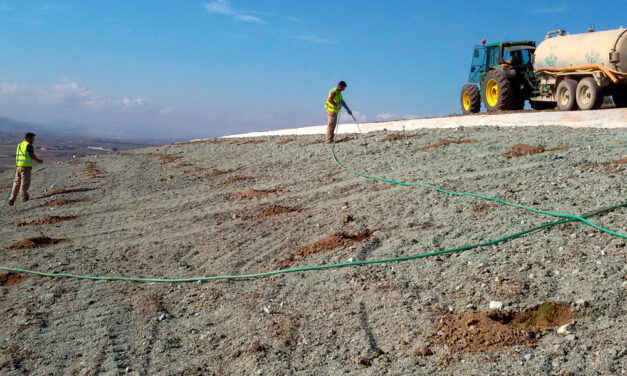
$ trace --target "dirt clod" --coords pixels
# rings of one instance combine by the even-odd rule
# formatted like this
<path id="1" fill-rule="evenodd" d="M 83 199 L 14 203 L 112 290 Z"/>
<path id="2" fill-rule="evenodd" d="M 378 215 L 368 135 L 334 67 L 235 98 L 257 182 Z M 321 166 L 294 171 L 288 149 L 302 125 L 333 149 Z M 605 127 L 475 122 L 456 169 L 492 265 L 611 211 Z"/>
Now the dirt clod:
<path id="1" fill-rule="evenodd" d="M 282 268 L 286 268 L 290 266 L 299 259 L 305 258 L 311 255 L 325 252 L 340 248 L 348 247 L 353 244 L 359 242 L 370 239 L 376 230 L 366 230 L 354 234 L 350 234 L 343 232 L 335 233 L 327 236 L 322 239 L 311 244 L 302 247 L 289 254 L 282 260 L 280 264 Z"/>
<path id="2" fill-rule="evenodd" d="M 1 274 L 0 275 L 0 286 L 5 286 L 5 287 L 17 285 L 23 282 L 26 278 L 23 274 L 14 272 L 9 272 Z"/>
<path id="3" fill-rule="evenodd" d="M 228 197 L 230 200 L 245 199 L 251 199 L 257 197 L 261 197 L 266 196 L 272 193 L 283 191 L 284 189 L 280 187 L 272 189 L 264 190 L 255 190 L 251 189 L 245 190 L 237 194 Z"/>
<path id="4" fill-rule="evenodd" d="M 66 200 L 60 199 L 62 200 L 54 200 L 44 203 L 42 206 L 46 207 L 61 206 L 73 204 L 78 202 L 82 202 L 89 201 L 86 199 L 82 199 Z"/>
<path id="5" fill-rule="evenodd" d="M 206 170 L 205 168 L 199 167 L 195 167 L 190 169 L 184 170 L 184 173 L 189 173 L 202 172 Z"/>
<path id="6" fill-rule="evenodd" d="M 225 180 L 223 183 L 224 184 L 230 184 L 243 181 L 250 180 L 250 178 L 248 177 L 236 176 L 234 176 L 230 178 Z"/>
<path id="7" fill-rule="evenodd" d="M 64 239 L 54 239 L 44 236 L 38 237 L 21 240 L 11 245 L 5 247 L 5 249 L 16 250 L 34 248 L 39 248 L 46 247 L 50 245 L 57 244 L 66 240 Z"/>
<path id="8" fill-rule="evenodd" d="M 521 157 L 534 154 L 543 153 L 545 150 L 543 146 L 532 146 L 524 144 L 516 144 L 507 152 L 503 155 L 507 158 Z"/>
<path id="9" fill-rule="evenodd" d="M 289 138 L 285 139 L 284 139 L 276 143 L 279 145 L 283 145 L 288 143 L 294 141 L 294 139 Z"/>
<path id="10" fill-rule="evenodd" d="M 259 219 L 283 214 L 293 212 L 299 212 L 303 210 L 302 208 L 291 207 L 287 207 L 278 205 L 271 205 L 266 208 L 260 211 L 252 217 L 246 219 Z"/>
<path id="11" fill-rule="evenodd" d="M 421 149 L 423 150 L 427 150 L 433 148 L 437 148 L 447 146 L 453 144 L 467 144 L 476 143 L 479 141 L 470 139 L 471 140 L 456 140 L 444 139 L 432 144 L 426 146 Z"/>
<path id="12" fill-rule="evenodd" d="M 557 303 L 547 302 L 543 304 L 521 312 L 508 312 L 496 310 L 454 314 L 443 319 L 436 327 L 433 339 L 437 344 L 446 344 L 452 351 L 475 352 L 490 350 L 499 350 L 510 346 L 519 345 L 534 347 L 539 337 L 539 333 L 570 322 L 573 316 L 568 303 Z"/>
<path id="13" fill-rule="evenodd" d="M 416 135 L 402 134 L 391 134 L 379 140 L 379 142 L 389 142 L 394 141 L 403 140 L 411 138 L 416 137 Z"/>
<path id="14" fill-rule="evenodd" d="M 234 170 L 224 170 L 214 169 L 213 171 L 209 173 L 204 175 L 204 177 L 209 178 L 210 178 L 222 175 L 227 174 L 233 171 Z"/>
<path id="15" fill-rule="evenodd" d="M 18 222 L 14 224 L 18 227 L 32 225 L 55 224 L 63 221 L 67 221 L 76 219 L 81 216 L 50 216 L 42 217 L 32 221 L 28 222 Z"/>
<path id="16" fill-rule="evenodd" d="M 323 143 L 326 141 L 319 139 L 317 139 L 305 144 L 304 146 L 308 146 L 318 144 Z"/>
<path id="17" fill-rule="evenodd" d="M 104 172 L 96 167 L 96 163 L 95 162 L 87 161 L 89 162 L 85 162 L 85 169 L 86 173 L 90 176 L 91 179 L 99 179 L 104 178 Z"/>
<path id="18" fill-rule="evenodd" d="M 74 193 L 81 192 L 85 192 L 90 191 L 96 189 L 94 188 L 69 188 L 67 189 L 57 189 L 52 191 L 46 195 L 42 196 L 42 198 L 50 197 L 55 195 L 64 194 Z"/>

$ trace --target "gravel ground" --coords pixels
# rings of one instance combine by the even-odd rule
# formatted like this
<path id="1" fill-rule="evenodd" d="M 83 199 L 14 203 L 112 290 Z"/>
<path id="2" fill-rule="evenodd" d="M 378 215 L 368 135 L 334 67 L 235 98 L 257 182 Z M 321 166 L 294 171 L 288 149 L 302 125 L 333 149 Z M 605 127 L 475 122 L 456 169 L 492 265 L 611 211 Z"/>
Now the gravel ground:
<path id="1" fill-rule="evenodd" d="M 258 279 L 176 284 L 93 281 L 1 273 L 0 373 L 4 375 L 332 375 L 341 374 L 370 375 L 618 375 L 627 373 L 626 339 L 627 241 L 572 221 L 493 246 L 412 261 L 280 275 Z M 32 201 L 6 208 L 0 219 L 0 265 L 44 271 L 96 275 L 173 278 L 254 273 L 282 268 L 406 256 L 487 241 L 557 219 L 471 197 L 450 196 L 427 188 L 394 186 L 345 172 L 334 165 L 327 145 L 313 142 L 324 136 L 293 136 L 194 142 L 141 149 L 47 165 L 33 171 Z M 580 215 L 627 201 L 627 132 L 623 129 L 515 128 L 481 127 L 477 128 L 370 133 L 336 145 L 338 159 L 356 170 L 396 179 L 430 183 L 449 190 L 475 192 L 549 211 Z M 515 325 L 502 317 L 553 302 L 564 303 L 573 313 L 567 333 L 560 334 L 551 326 L 517 344 L 501 343 L 487 331 L 466 337 L 476 327 L 469 321 L 467 329 L 452 328 L 446 324 L 466 314 L 490 321 L 490 301 L 502 303 L 498 325 Z M 590 218 L 593 223 L 627 235 L 627 207 Z M 42 248 L 4 249 L 27 238 L 64 240 Z M 483 351 L 478 341 L 497 340 L 495 346 Z M 5 193 L 11 173 L 0 174 Z"/>

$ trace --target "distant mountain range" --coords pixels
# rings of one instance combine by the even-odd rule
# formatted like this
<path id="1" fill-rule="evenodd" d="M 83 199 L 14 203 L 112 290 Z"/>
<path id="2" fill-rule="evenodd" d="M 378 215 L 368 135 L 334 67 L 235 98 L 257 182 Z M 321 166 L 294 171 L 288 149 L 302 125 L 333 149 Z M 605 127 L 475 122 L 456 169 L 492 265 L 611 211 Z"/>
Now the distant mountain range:
<path id="1" fill-rule="evenodd" d="M 96 154 L 125 150 L 138 147 L 169 143 L 176 140 L 168 139 L 157 139 L 134 137 L 104 137 L 100 134 L 107 134 L 107 133 L 73 124 L 58 126 L 43 124 L 35 124 L 0 116 L 0 170 L 13 167 L 14 163 L 16 145 L 22 140 L 26 132 L 32 132 L 36 134 L 35 145 L 35 152 L 38 157 L 48 161 L 66 160 Z"/>

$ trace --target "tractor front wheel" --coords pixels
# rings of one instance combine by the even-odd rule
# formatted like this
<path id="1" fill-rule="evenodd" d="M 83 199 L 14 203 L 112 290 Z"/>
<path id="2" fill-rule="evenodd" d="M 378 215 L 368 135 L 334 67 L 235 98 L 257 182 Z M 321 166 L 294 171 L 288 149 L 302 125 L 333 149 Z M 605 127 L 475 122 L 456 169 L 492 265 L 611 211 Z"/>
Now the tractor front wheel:
<path id="1" fill-rule="evenodd" d="M 486 74 L 483 89 L 482 98 L 487 111 L 490 112 L 501 110 L 510 110 L 514 109 L 514 103 L 516 99 L 516 94 L 513 89 L 511 81 L 507 79 L 502 71 L 496 69 L 492 69 Z"/>
<path id="2" fill-rule="evenodd" d="M 464 114 L 478 113 L 480 110 L 481 102 L 479 90 L 476 85 L 472 84 L 467 84 L 462 87 L 460 98 L 463 115 Z"/>

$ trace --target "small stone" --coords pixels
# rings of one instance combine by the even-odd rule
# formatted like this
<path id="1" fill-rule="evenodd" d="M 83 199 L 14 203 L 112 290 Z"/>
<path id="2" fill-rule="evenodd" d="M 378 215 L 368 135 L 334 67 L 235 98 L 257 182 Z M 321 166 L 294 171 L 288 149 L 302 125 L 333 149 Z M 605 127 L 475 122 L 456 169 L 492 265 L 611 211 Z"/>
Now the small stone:
<path id="1" fill-rule="evenodd" d="M 490 301 L 489 306 L 490 309 L 495 309 L 499 310 L 502 309 L 503 305 L 503 303 L 499 301 Z"/>
<path id="2" fill-rule="evenodd" d="M 373 235 L 374 236 L 378 239 L 381 240 L 386 240 L 388 236 L 383 232 L 378 230 L 374 232 Z"/>
<path id="3" fill-rule="evenodd" d="M 528 276 L 529 279 L 533 279 L 534 278 L 534 274 L 532 273 L 531 272 Z"/>
<path id="4" fill-rule="evenodd" d="M 166 317 L 165 313 L 163 313 L 158 317 L 158 321 L 163 321 Z"/>
<path id="5" fill-rule="evenodd" d="M 556 332 L 560 335 L 566 335 L 570 334 L 570 329 L 571 331 L 572 327 L 570 324 L 566 324 L 559 327 L 558 328 Z"/>
<path id="6" fill-rule="evenodd" d="M 342 221 L 344 225 L 354 220 L 354 218 L 353 216 L 349 214 L 345 214 Z"/>
<path id="7" fill-rule="evenodd" d="M 555 345 L 553 348 L 552 353 L 555 355 L 560 356 L 564 356 L 566 353 L 563 347 L 559 345 Z"/>
<path id="8" fill-rule="evenodd" d="M 348 263 L 352 263 L 354 260 L 352 257 L 348 259 L 347 260 Z"/>
<path id="9" fill-rule="evenodd" d="M 531 360 L 533 356 L 532 354 L 526 354 L 525 356 L 524 354 L 524 359 L 527 361 Z"/>
<path id="10" fill-rule="evenodd" d="M 569 341 L 573 341 L 577 338 L 576 337 L 574 334 L 570 334 L 565 337 L 565 339 Z"/>
<path id="11" fill-rule="evenodd" d="M 588 305 L 586 301 L 583 299 L 579 299 L 575 301 L 575 303 L 577 306 L 581 306 L 584 307 Z"/>
<path id="12" fill-rule="evenodd" d="M 476 308 L 474 304 L 471 303 L 465 306 L 467 307 L 465 308 L 470 309 L 474 309 Z"/>
<path id="13" fill-rule="evenodd" d="M 50 303 L 54 300 L 55 296 L 53 293 L 47 293 L 49 294 L 44 294 L 41 299 L 43 301 L 46 303 Z"/>
<path id="14" fill-rule="evenodd" d="M 622 282 L 621 286 L 623 287 L 621 288 L 627 288 L 627 281 L 623 281 L 625 282 Z"/>
<path id="15" fill-rule="evenodd" d="M 269 308 L 264 306 L 263 309 L 263 310 L 266 314 L 270 314 L 270 310 Z"/>

